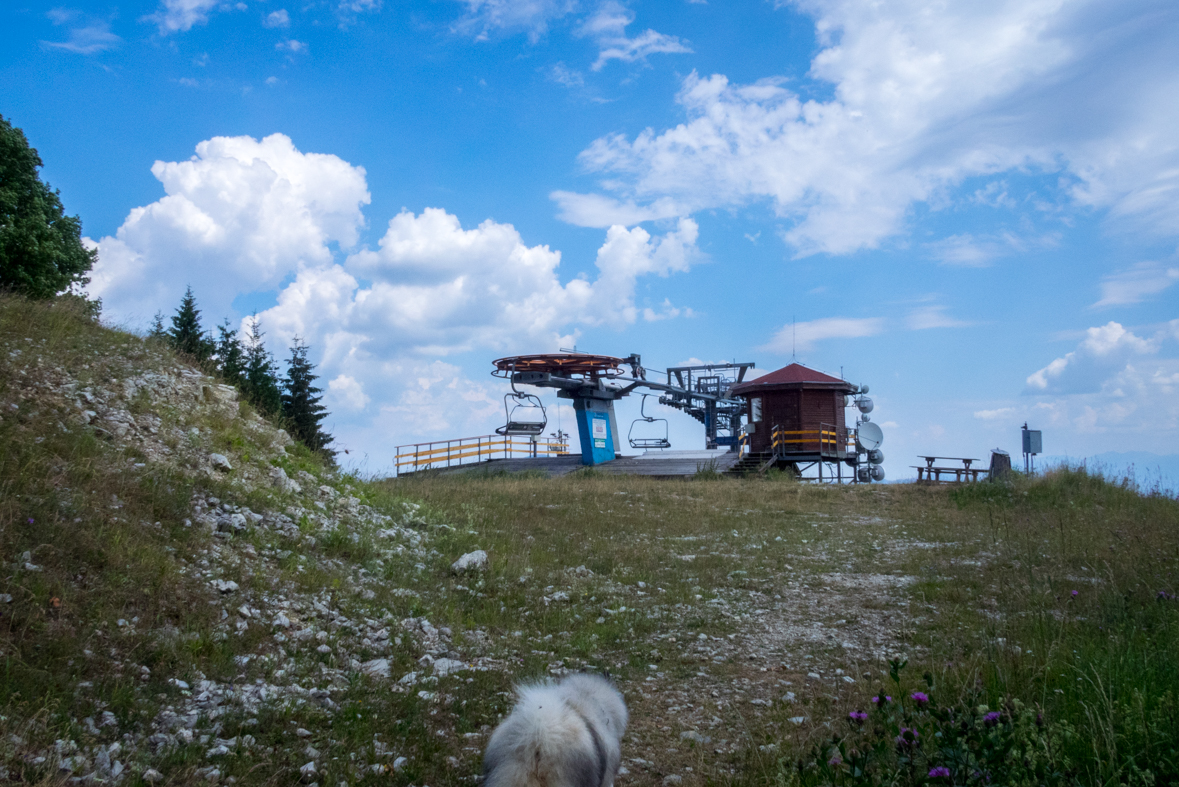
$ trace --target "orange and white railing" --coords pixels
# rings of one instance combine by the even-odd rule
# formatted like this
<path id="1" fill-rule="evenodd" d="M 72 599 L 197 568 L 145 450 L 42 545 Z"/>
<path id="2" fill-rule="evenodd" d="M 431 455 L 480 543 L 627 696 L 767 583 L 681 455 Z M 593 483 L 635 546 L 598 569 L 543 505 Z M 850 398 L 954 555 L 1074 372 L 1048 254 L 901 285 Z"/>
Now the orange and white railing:
<path id="1" fill-rule="evenodd" d="M 829 424 L 821 424 L 819 430 L 786 430 L 776 426 L 773 428 L 771 443 L 774 454 L 783 454 L 817 452 L 821 455 L 838 456 L 841 451 L 854 453 L 854 437 L 847 428 L 842 429 Z"/>
<path id="2" fill-rule="evenodd" d="M 569 454 L 568 441 L 553 439 L 546 440 L 519 436 L 489 435 L 467 438 L 405 445 L 396 447 L 395 464 L 398 473 L 468 464 L 504 458 L 521 457 L 545 457 Z"/>

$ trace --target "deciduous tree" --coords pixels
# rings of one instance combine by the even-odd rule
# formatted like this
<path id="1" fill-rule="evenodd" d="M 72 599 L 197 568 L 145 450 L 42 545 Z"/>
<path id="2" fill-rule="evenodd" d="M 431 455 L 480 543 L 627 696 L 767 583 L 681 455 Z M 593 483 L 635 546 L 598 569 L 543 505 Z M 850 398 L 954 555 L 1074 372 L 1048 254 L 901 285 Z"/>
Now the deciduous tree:
<path id="1" fill-rule="evenodd" d="M 96 259 L 97 251 L 84 248 L 81 239 L 81 220 L 76 216 L 65 216 L 59 192 L 40 180 L 38 170 L 43 164 L 36 150 L 30 147 L 23 131 L 0 116 L 0 287 L 39 299 L 50 298 L 76 285 L 83 286 L 88 281 L 85 277 Z"/>

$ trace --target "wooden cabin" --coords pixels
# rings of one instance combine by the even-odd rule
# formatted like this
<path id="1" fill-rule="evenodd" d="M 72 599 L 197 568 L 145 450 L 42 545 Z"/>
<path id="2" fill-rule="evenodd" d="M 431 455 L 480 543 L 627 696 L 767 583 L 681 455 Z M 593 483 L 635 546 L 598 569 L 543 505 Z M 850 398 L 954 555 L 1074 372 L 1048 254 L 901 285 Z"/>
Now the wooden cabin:
<path id="1" fill-rule="evenodd" d="M 827 457 L 843 459 L 855 453 L 847 451 L 847 426 L 845 416 L 845 396 L 855 393 L 857 387 L 843 380 L 792 362 L 786 367 L 733 387 L 732 394 L 746 399 L 746 420 L 751 430 L 749 437 L 749 453 L 757 454 L 797 455 L 799 459 Z"/>

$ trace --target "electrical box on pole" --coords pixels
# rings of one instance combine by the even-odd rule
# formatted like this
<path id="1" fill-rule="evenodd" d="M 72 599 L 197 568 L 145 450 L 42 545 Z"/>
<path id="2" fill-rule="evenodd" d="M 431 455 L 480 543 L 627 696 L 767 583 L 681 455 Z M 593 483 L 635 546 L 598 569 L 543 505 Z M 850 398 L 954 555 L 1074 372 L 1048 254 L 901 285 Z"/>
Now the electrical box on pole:
<path id="1" fill-rule="evenodd" d="M 1034 456 L 1043 453 L 1042 446 L 1042 432 L 1039 430 L 1030 430 L 1026 422 L 1022 428 L 1022 451 L 1024 456 L 1025 466 L 1025 472 L 1030 474 L 1034 472 Z"/>

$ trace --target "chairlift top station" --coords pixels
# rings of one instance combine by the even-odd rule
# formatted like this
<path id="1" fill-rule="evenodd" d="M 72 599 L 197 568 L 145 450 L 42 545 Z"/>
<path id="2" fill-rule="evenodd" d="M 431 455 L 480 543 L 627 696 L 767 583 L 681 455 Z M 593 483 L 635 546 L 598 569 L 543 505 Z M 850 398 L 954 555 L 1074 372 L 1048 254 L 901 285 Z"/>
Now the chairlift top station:
<path id="1" fill-rule="evenodd" d="M 660 403 L 688 414 L 705 426 L 705 449 L 728 447 L 731 458 L 725 469 L 762 472 L 774 466 L 799 474 L 815 468 L 820 481 L 827 466 L 827 480 L 843 480 L 842 465 L 852 467 L 848 480 L 862 481 L 883 480 L 882 432 L 868 415 L 874 407 L 866 385 L 855 385 L 795 363 L 751 381 L 745 379 L 752 362 L 675 367 L 666 370 L 666 382 L 649 379 L 637 353 L 624 358 L 573 352 L 510 356 L 495 360 L 493 375 L 508 380 L 512 390 L 505 395 L 506 424 L 495 431 L 506 438 L 519 434 L 534 440 L 547 428 L 547 417 L 538 395 L 521 390 L 518 386 L 556 389 L 558 398 L 571 400 L 576 414 L 583 465 L 596 466 L 616 461 L 621 451 L 621 437 L 613 402 L 636 391 L 644 396 L 639 415 L 626 434 L 630 448 L 663 450 L 670 447 L 666 420 L 646 413 L 646 397 L 658 395 Z M 843 410 L 853 405 L 858 411 L 855 427 L 849 427 Z"/>

